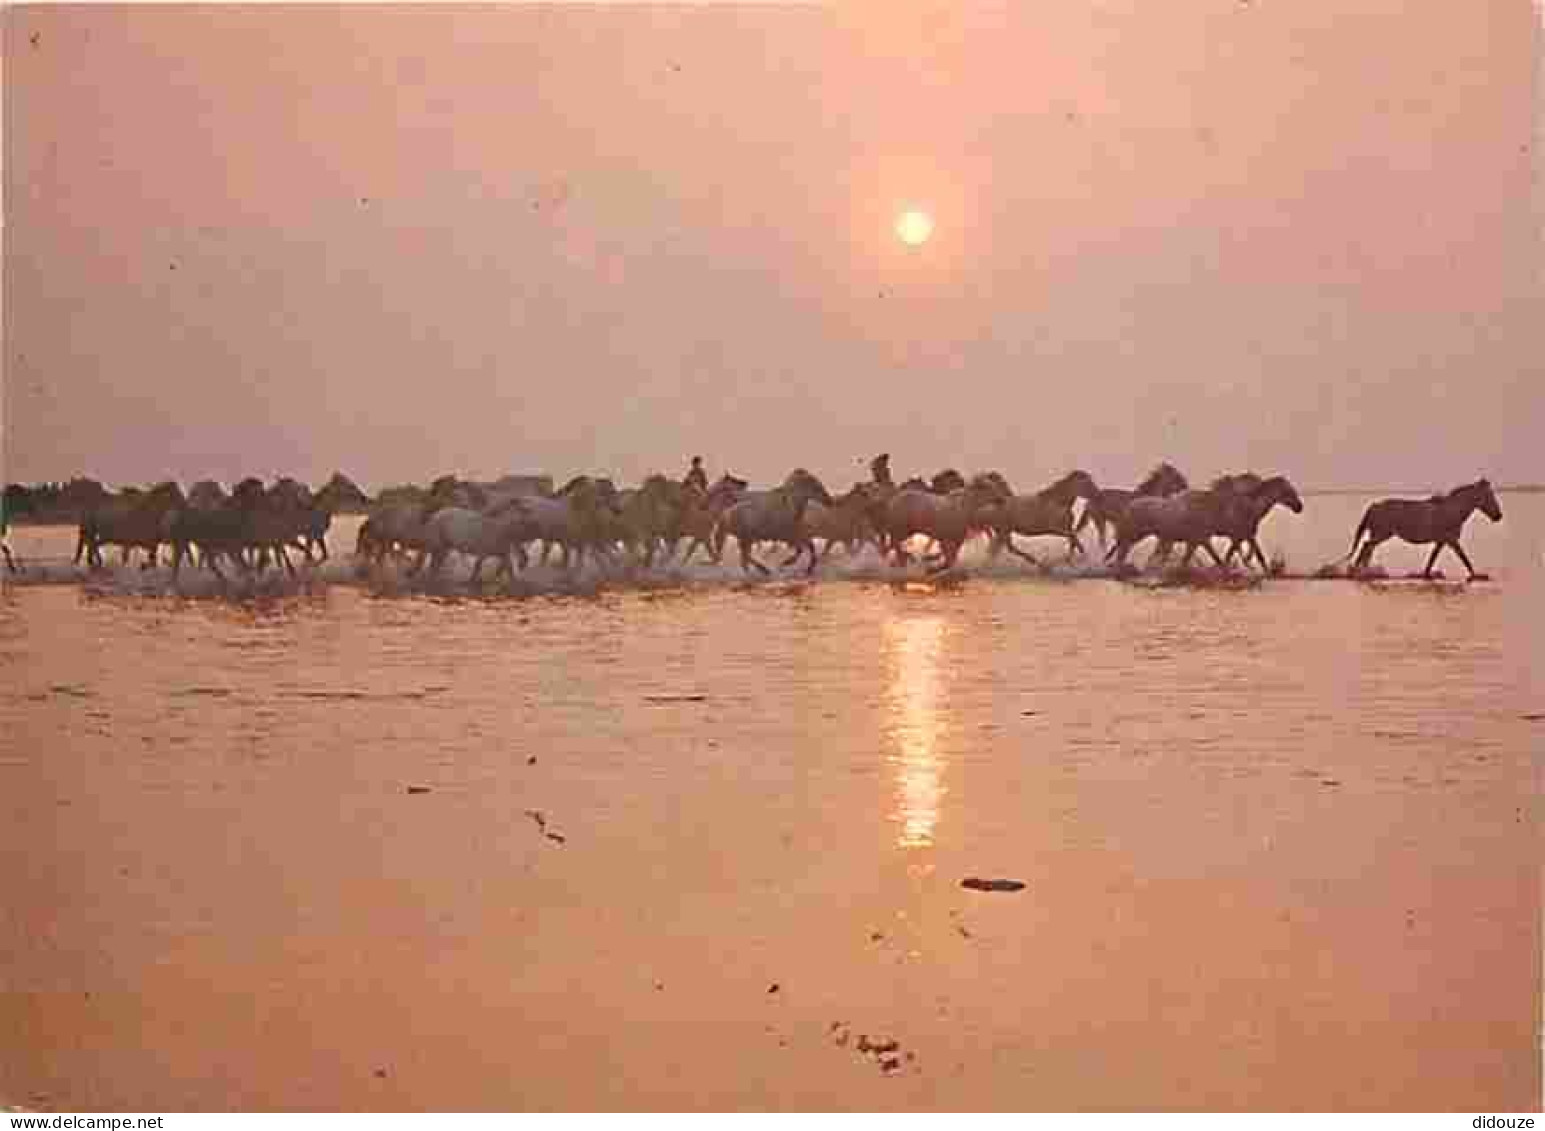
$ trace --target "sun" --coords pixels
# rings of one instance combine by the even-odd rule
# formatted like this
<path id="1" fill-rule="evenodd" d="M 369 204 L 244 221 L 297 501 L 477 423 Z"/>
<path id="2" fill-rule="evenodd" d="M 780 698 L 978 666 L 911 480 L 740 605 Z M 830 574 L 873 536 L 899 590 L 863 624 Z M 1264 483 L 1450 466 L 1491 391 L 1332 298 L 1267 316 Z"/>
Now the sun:
<path id="1" fill-rule="evenodd" d="M 910 209 L 901 213 L 897 218 L 895 227 L 897 235 L 902 242 L 910 246 L 917 246 L 926 242 L 931 237 L 934 227 L 933 219 L 927 212 L 915 209 Z"/>

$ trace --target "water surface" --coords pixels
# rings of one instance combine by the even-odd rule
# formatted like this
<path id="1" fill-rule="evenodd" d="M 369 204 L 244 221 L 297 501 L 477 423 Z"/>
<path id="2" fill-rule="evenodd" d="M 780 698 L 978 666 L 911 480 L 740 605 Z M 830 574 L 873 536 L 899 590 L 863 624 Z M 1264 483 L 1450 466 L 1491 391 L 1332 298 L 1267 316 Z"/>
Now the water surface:
<path id="1" fill-rule="evenodd" d="M 340 585 L 280 600 L 237 603 L 50 586 L 9 590 L 0 605 L 0 857 L 8 863 L 0 944 L 0 1095 L 34 1107 L 70 1109 L 897 1108 L 1183 1108 L 1512 1110 L 1540 1103 L 1540 879 L 1533 797 L 1545 719 L 1536 641 L 1545 637 L 1545 500 L 1503 496 L 1504 524 L 1474 520 L 1465 544 L 1492 582 L 1466 587 L 1276 581 L 1252 590 L 1168 589 L 994 574 L 940 589 L 858 580 L 509 599 L 384 597 Z M 1363 500 L 1312 500 L 1304 517 L 1274 516 L 1265 543 L 1305 569 L 1343 553 Z M 12 539 L 24 558 L 68 533 L 21 530 Z M 1020 879 L 1020 892 L 964 891 L 964 877 Z M 860 1053 L 860 1039 L 898 1041 L 894 1055 Z M 1390 568 L 1420 567 L 1421 551 L 1395 552 Z"/>

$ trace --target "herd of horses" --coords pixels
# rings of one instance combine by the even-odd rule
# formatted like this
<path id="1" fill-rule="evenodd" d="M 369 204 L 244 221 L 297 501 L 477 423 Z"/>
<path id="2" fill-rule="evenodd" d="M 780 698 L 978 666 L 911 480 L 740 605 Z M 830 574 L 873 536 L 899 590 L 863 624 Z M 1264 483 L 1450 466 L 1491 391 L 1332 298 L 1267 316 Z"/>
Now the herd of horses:
<path id="1" fill-rule="evenodd" d="M 1017 494 L 1001 474 L 989 471 L 967 478 L 951 468 L 926 479 L 892 480 L 887 454 L 870 461 L 870 477 L 834 497 L 813 473 L 798 467 L 776 487 L 753 490 L 747 481 L 726 473 L 710 486 L 697 464 L 683 481 L 656 473 L 634 488 L 620 489 L 609 479 L 580 474 L 556 491 L 530 488 L 496 491 L 446 475 L 412 497 L 373 506 L 359 529 L 354 552 L 362 574 L 395 559 L 412 575 L 436 576 L 454 553 L 473 559 L 472 583 L 477 584 L 486 561 L 498 562 L 497 579 L 530 567 L 530 549 L 540 543 L 543 564 L 557 548 L 565 571 L 577 570 L 589 556 L 602 570 L 688 562 L 700 550 L 718 564 L 733 537 L 743 571 L 772 572 L 755 554 L 764 542 L 792 550 L 781 568 L 803 564 L 806 576 L 840 544 L 852 556 L 870 547 L 899 568 L 910 564 L 919 535 L 931 544 L 922 560 L 931 575 L 953 569 L 967 540 L 984 535 L 994 556 L 1005 549 L 1034 566 L 1045 566 L 1014 539 L 1047 536 L 1066 541 L 1069 559 L 1088 553 L 1079 535 L 1093 526 L 1107 562 L 1128 573 L 1130 551 L 1151 537 L 1158 544 L 1150 563 L 1167 561 L 1173 547 L 1184 546 L 1183 568 L 1203 549 L 1220 570 L 1229 570 L 1237 555 L 1244 567 L 1272 571 L 1255 537 L 1263 520 L 1277 505 L 1301 514 L 1304 502 L 1288 478 L 1245 473 L 1222 476 L 1195 489 L 1173 465 L 1162 462 L 1133 489 L 1100 488 L 1087 472 L 1075 469 L 1041 490 Z M 222 561 L 243 572 L 262 571 L 272 560 L 294 575 L 290 552 L 326 561 L 326 535 L 341 499 L 285 477 L 268 486 L 253 477 L 231 490 L 184 493 L 171 481 L 102 502 L 80 517 L 75 562 L 101 569 L 103 547 L 120 546 L 125 564 L 134 550 L 144 550 L 147 569 L 167 547 L 174 583 L 185 561 L 215 572 L 223 582 Z M 1367 507 L 1344 562 L 1356 555 L 1352 574 L 1369 569 L 1375 548 L 1391 538 L 1433 547 L 1423 574 L 1427 577 L 1446 546 L 1477 576 L 1459 540 L 1465 522 L 1477 509 L 1496 522 L 1503 514 L 1489 481 L 1482 479 L 1424 499 L 1383 499 Z M 1228 539 L 1221 555 L 1213 540 Z M 7 567 L 18 569 L 7 548 Z"/>

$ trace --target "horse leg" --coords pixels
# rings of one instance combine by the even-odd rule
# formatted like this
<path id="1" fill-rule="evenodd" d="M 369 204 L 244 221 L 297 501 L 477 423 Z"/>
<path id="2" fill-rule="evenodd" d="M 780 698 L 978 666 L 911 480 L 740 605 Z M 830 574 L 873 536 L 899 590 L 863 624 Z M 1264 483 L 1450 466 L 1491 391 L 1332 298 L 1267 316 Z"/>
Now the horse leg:
<path id="1" fill-rule="evenodd" d="M 475 559 L 473 568 L 469 577 L 468 586 L 476 586 L 479 582 L 481 574 L 480 572 L 486 556 L 480 555 Z"/>
<path id="2" fill-rule="evenodd" d="M 796 553 L 809 553 L 809 562 L 805 572 L 807 577 L 813 575 L 817 565 L 817 553 L 813 539 L 807 539 Z M 827 549 L 829 550 L 831 543 L 828 542 Z"/>
<path id="3" fill-rule="evenodd" d="M 1446 543 L 1460 558 L 1467 569 L 1470 579 L 1474 579 L 1477 573 L 1467 555 L 1456 537 Z"/>
<path id="4" fill-rule="evenodd" d="M 954 567 L 956 563 L 965 539 L 960 539 L 940 544 L 941 554 L 941 560 L 927 570 L 928 575 L 936 575 Z"/>
<path id="5" fill-rule="evenodd" d="M 1084 546 L 1078 538 L 1076 531 L 1070 531 L 1068 535 L 1069 549 L 1067 561 L 1071 563 L 1074 559 L 1075 554 L 1080 557 L 1087 557 L 1087 553 Z"/>
<path id="6" fill-rule="evenodd" d="M 1021 549 L 1015 544 L 1011 532 L 1006 532 L 1001 535 L 1003 547 L 1029 564 L 1036 567 L 1040 567 L 1040 562 L 1028 552 Z"/>
<path id="7" fill-rule="evenodd" d="M 3 552 L 8 572 L 15 573 L 21 572 L 15 561 L 9 546 L 0 541 L 0 552 Z"/>
<path id="8" fill-rule="evenodd" d="M 770 575 L 770 570 L 764 565 L 753 557 L 752 552 L 756 543 L 753 539 L 736 538 L 739 545 L 743 570 L 748 574 L 753 566 L 764 576 Z"/>
<path id="9" fill-rule="evenodd" d="M 1441 540 L 1435 543 L 1423 572 L 1423 577 L 1430 579 L 1432 575 L 1432 570 L 1436 560 L 1445 545 Z"/>
<path id="10" fill-rule="evenodd" d="M 1359 554 L 1353 566 L 1353 573 L 1360 572 L 1368 567 L 1371 563 L 1373 553 L 1376 547 L 1386 540 L 1387 536 L 1377 539 L 1370 533 Z"/>
<path id="11" fill-rule="evenodd" d="M 1246 561 L 1248 566 L 1249 556 L 1253 553 L 1254 559 L 1260 567 L 1263 573 L 1269 573 L 1270 569 L 1260 546 L 1253 535 L 1246 540 Z"/>
<path id="12" fill-rule="evenodd" d="M 1220 557 L 1212 543 L 1211 538 L 1206 538 L 1200 545 L 1205 548 L 1216 564 L 1222 570 L 1227 571 L 1228 568 L 1223 558 Z"/>

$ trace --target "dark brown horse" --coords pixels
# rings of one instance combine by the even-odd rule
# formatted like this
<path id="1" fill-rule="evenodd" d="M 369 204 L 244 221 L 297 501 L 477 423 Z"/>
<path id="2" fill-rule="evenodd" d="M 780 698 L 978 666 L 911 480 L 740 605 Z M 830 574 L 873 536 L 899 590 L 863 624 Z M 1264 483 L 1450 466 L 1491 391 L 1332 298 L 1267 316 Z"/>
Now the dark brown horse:
<path id="1" fill-rule="evenodd" d="M 1088 501 L 1074 528 L 1075 535 L 1091 524 L 1095 526 L 1101 548 L 1106 548 L 1106 527 L 1114 527 L 1121 514 L 1132 500 L 1139 497 L 1163 497 L 1189 489 L 1188 481 L 1177 469 L 1167 462 L 1160 462 L 1135 489 L 1101 488 Z"/>
<path id="2" fill-rule="evenodd" d="M 1367 508 L 1355 533 L 1349 557 L 1361 550 L 1353 567 L 1354 574 L 1368 567 L 1375 549 L 1393 536 L 1415 545 L 1434 544 L 1422 575 L 1430 579 L 1438 555 L 1446 545 L 1460 558 L 1472 579 L 1478 575 L 1459 541 L 1463 525 L 1474 511 L 1479 510 L 1494 522 L 1502 520 L 1502 509 L 1488 480 L 1484 478 L 1424 500 L 1386 499 L 1375 502 Z"/>
<path id="3" fill-rule="evenodd" d="M 1256 537 L 1260 524 L 1274 506 L 1281 504 L 1294 513 L 1302 513 L 1304 504 L 1297 490 L 1285 476 L 1275 476 L 1265 479 L 1248 472 L 1242 475 L 1222 477 L 1213 484 L 1215 489 L 1231 486 L 1239 498 L 1227 509 L 1222 533 L 1230 538 L 1230 545 L 1223 558 L 1226 565 L 1242 552 L 1242 559 L 1247 569 L 1253 556 L 1263 573 L 1271 572 Z"/>
<path id="4" fill-rule="evenodd" d="M 1009 491 L 1001 478 L 989 473 L 977 475 L 965 486 L 943 495 L 920 489 L 902 489 L 891 497 L 886 506 L 884 528 L 894 563 L 905 566 L 912 558 L 903 547 L 913 534 L 926 534 L 941 547 L 940 556 L 928 572 L 937 573 L 951 568 L 955 565 L 962 546 L 973 529 L 980 527 L 980 514 L 984 509 L 1009 497 Z"/>

